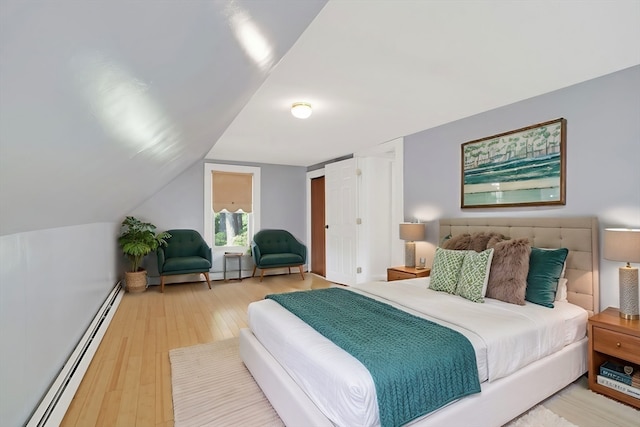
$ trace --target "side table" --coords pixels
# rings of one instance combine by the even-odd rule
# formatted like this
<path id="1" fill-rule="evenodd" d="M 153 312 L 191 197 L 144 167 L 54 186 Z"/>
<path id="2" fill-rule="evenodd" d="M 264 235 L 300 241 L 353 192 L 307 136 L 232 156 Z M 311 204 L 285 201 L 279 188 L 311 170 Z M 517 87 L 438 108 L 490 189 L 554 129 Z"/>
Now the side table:
<path id="1" fill-rule="evenodd" d="M 237 280 L 242 281 L 242 253 L 234 252 L 225 252 L 224 255 L 223 267 L 224 281 L 227 281 L 227 263 L 228 259 L 233 258 L 237 258 L 238 260 L 238 276 Z"/>
<path id="2" fill-rule="evenodd" d="M 639 370 L 640 364 L 640 320 L 628 320 L 620 317 L 618 309 L 610 307 L 605 310 L 591 317 L 588 322 L 588 378 L 589 388 L 593 391 L 615 399 L 640 409 L 640 399 L 618 389 L 607 386 L 599 383 L 598 379 L 600 366 L 606 361 L 613 361 L 623 365 L 630 365 Z"/>
<path id="3" fill-rule="evenodd" d="M 423 268 L 421 269 L 413 267 L 397 266 L 399 267 L 391 267 L 387 269 L 387 281 L 391 281 L 398 280 L 430 276 L 431 268 Z"/>

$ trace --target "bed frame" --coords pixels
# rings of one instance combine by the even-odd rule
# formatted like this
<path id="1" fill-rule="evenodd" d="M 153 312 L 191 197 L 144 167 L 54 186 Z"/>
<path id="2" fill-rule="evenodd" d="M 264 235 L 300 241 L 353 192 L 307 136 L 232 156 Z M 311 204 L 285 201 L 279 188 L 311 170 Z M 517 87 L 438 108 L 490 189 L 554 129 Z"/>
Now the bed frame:
<path id="1" fill-rule="evenodd" d="M 486 382 L 481 385 L 482 392 L 462 399 L 410 423 L 413 426 L 470 425 L 501 426 L 574 381 L 587 371 L 587 336 L 581 341 L 571 344 L 559 352 L 533 363 L 511 375 L 491 383 Z M 599 277 L 598 272 L 599 258 L 598 223 L 596 217 L 550 217 L 546 218 L 445 218 L 440 220 L 440 239 L 452 235 L 469 232 L 492 231 L 501 233 L 512 238 L 528 237 L 534 246 L 549 248 L 565 247 L 569 249 L 565 276 L 568 280 L 568 301 L 586 309 L 590 315 L 599 312 Z M 318 427 L 333 425 L 298 386 L 281 366 L 261 344 L 248 328 L 240 331 L 240 353 L 243 361 L 283 421 L 288 426 L 311 425 Z"/>

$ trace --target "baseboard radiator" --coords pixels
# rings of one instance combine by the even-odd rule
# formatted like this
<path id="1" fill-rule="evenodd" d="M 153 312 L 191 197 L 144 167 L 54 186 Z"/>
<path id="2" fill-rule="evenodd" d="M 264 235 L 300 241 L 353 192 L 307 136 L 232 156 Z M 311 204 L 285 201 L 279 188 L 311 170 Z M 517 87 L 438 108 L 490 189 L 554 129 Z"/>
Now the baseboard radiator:
<path id="1" fill-rule="evenodd" d="M 118 282 L 107 297 L 71 355 L 26 425 L 26 427 L 48 427 L 59 426 L 102 339 L 124 294 L 124 288 L 121 282 Z"/>

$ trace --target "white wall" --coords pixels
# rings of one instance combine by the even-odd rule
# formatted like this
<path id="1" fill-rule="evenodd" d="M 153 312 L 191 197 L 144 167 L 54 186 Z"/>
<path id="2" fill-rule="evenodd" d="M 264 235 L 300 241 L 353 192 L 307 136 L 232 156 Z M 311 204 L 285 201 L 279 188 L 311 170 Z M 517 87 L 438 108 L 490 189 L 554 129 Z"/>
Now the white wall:
<path id="1" fill-rule="evenodd" d="M 8 426 L 23 425 L 46 392 L 118 279 L 121 258 L 116 242 L 120 224 L 108 223 L 97 223 L 6 235 L 0 237 L 0 340 L 2 355 L 0 366 L 0 424 Z"/>
<path id="2" fill-rule="evenodd" d="M 405 137 L 405 166 L 404 173 L 405 203 L 405 216 L 430 222 L 427 228 L 427 242 L 418 247 L 419 256 L 425 254 L 430 261 L 438 241 L 437 219 L 443 217 L 498 216 L 598 216 L 601 230 L 609 226 L 640 227 L 640 65 L 619 72 L 431 129 Z M 566 205 L 551 207 L 480 209 L 460 210 L 460 166 L 461 144 L 470 141 L 560 117 L 567 118 L 567 148 Z M 601 296 L 600 309 L 618 305 L 618 267 L 622 264 L 601 259 L 600 266 Z"/>

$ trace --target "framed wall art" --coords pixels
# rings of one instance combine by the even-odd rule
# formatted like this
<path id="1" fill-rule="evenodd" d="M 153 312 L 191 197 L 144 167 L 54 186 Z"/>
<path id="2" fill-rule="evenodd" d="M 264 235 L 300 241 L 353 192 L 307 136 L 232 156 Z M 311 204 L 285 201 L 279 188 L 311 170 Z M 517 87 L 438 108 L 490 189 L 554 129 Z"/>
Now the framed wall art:
<path id="1" fill-rule="evenodd" d="M 468 142 L 462 144 L 461 175 L 461 208 L 517 207 L 524 206 L 565 205 L 566 133 L 566 119 L 560 118 L 554 120 Z"/>

